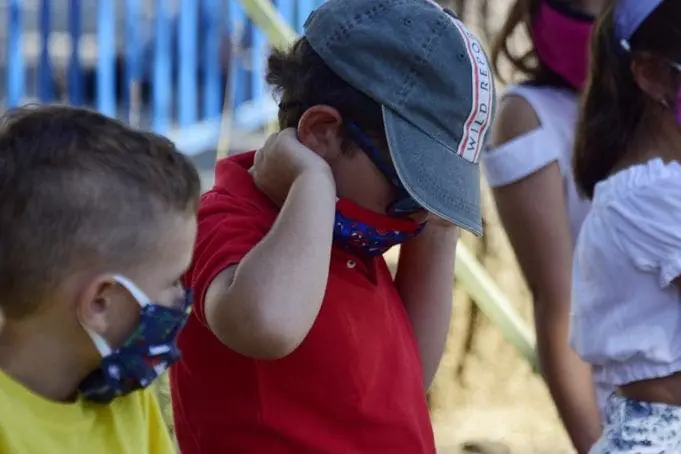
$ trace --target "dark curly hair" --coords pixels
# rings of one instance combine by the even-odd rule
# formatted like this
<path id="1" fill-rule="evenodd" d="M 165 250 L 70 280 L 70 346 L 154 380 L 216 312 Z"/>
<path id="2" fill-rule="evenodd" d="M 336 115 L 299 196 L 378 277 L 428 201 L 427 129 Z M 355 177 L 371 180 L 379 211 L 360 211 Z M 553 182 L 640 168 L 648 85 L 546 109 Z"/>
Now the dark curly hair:
<path id="1" fill-rule="evenodd" d="M 343 119 L 353 121 L 366 135 L 384 137 L 383 123 L 380 104 L 350 85 L 332 71 L 314 50 L 304 36 L 294 43 L 292 47 L 286 51 L 274 50 L 269 57 L 266 79 L 280 99 L 280 106 L 278 120 L 281 129 L 297 126 L 299 120 L 306 109 L 314 105 L 327 105 L 338 110 Z"/>

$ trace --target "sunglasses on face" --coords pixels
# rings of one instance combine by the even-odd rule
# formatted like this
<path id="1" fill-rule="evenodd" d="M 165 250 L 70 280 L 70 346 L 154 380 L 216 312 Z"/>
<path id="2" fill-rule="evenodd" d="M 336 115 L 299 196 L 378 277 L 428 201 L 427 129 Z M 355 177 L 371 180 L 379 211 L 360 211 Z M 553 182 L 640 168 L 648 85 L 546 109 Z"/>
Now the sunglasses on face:
<path id="1" fill-rule="evenodd" d="M 402 184 L 393 166 L 385 159 L 383 155 L 366 134 L 351 120 L 345 123 L 346 131 L 350 139 L 362 150 L 388 181 L 397 191 L 397 197 L 387 208 L 387 213 L 394 216 L 405 217 L 424 210 L 424 209 L 417 201 L 412 198 Z"/>

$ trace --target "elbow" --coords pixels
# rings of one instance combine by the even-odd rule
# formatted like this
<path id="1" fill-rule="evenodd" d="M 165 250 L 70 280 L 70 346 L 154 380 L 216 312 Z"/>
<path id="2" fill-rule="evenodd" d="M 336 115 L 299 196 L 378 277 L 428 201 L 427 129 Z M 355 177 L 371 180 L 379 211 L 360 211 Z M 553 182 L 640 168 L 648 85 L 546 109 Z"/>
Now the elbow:
<path id="1" fill-rule="evenodd" d="M 293 353 L 303 340 L 296 338 L 274 330 L 268 330 L 261 328 L 254 328 L 252 332 L 248 333 L 239 333 L 235 331 L 229 332 L 215 332 L 216 337 L 226 346 L 236 352 L 242 355 L 253 359 L 264 360 L 275 360 L 284 358 Z"/>
<path id="2" fill-rule="evenodd" d="M 282 320 L 274 314 L 267 314 L 257 310 L 239 313 L 235 311 L 216 310 L 206 314 L 209 327 L 221 343 L 232 350 L 244 356 L 255 359 L 266 360 L 282 359 L 295 351 L 302 342 L 306 333 L 300 333 L 292 327 L 287 325 L 286 320 Z M 247 304 L 243 306 L 257 307 L 257 305 Z M 229 306 L 228 303 L 221 306 Z"/>

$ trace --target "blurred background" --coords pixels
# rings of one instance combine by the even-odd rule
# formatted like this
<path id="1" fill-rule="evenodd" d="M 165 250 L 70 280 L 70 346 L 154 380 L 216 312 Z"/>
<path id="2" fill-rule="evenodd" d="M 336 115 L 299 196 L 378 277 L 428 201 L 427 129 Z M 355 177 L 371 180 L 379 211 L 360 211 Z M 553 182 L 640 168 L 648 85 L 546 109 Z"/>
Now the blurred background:
<path id="1" fill-rule="evenodd" d="M 281 45 L 301 31 L 305 17 L 324 0 L 131 0 L 0 0 L 0 101 L 4 109 L 29 102 L 55 102 L 89 106 L 134 125 L 168 135 L 199 167 L 205 187 L 210 186 L 216 157 L 255 148 L 264 140 L 276 115 L 276 104 L 264 82 L 265 59 L 272 42 Z M 488 194 L 485 190 L 485 236 L 480 241 L 466 235 L 457 257 L 457 281 L 452 288 L 456 298 L 447 351 L 428 397 L 441 453 L 488 453 L 559 454 L 572 452 L 541 378 L 535 373 L 530 299 Z M 447 0 L 439 2 L 456 12 L 487 45 L 500 26 L 512 0 Z M 171 420 L 166 381 L 157 386 L 169 425 Z M 517 46 L 523 46 L 524 36 L 516 36 Z M 393 250 L 387 260 L 395 262 Z"/>

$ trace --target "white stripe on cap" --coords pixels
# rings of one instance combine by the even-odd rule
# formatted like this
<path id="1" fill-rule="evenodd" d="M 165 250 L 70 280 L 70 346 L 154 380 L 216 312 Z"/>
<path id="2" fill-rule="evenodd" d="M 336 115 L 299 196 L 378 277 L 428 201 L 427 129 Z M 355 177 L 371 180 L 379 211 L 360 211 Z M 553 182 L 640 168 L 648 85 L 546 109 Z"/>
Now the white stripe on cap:
<path id="1" fill-rule="evenodd" d="M 446 14 L 458 30 L 465 45 L 472 69 L 472 103 L 470 112 L 464 124 L 460 142 L 457 150 L 457 154 L 473 164 L 478 162 L 485 140 L 487 132 L 492 122 L 492 110 L 494 91 L 493 80 L 486 55 L 479 41 L 465 26 L 460 20 L 450 14 Z M 425 1 L 444 11 L 441 5 L 432 0 Z"/>
<path id="2" fill-rule="evenodd" d="M 629 41 L 642 24 L 662 2 L 664 0 L 619 0 L 615 8 L 614 17 L 614 29 L 615 37 L 622 46 L 629 51 Z"/>
<path id="3" fill-rule="evenodd" d="M 463 40 L 471 63 L 472 75 L 472 103 L 470 112 L 464 124 L 460 143 L 457 150 L 458 154 L 469 162 L 477 163 L 484 144 L 487 132 L 491 124 L 491 120 L 494 91 L 490 68 L 482 46 L 474 35 L 470 33 L 460 21 L 452 17 L 453 21 Z"/>

